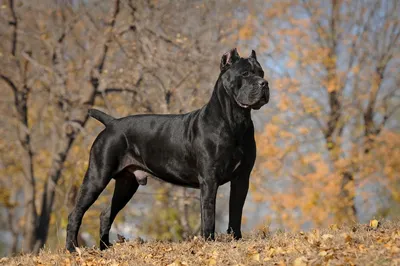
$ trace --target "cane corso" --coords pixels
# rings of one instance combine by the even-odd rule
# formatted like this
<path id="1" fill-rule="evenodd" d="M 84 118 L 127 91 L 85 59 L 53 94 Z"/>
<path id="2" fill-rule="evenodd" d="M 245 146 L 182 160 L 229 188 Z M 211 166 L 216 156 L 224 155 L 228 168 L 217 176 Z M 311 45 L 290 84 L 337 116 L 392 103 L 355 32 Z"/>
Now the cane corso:
<path id="1" fill-rule="evenodd" d="M 74 251 L 77 244 L 77 234 L 85 213 L 105 188 L 112 178 L 116 180 L 111 205 L 100 214 L 100 249 L 109 247 L 109 231 L 118 212 L 125 206 L 135 193 L 140 185 L 146 185 L 148 175 L 176 185 L 200 189 L 201 219 L 201 235 L 207 239 L 214 239 L 215 223 L 215 206 L 218 187 L 231 181 L 228 233 L 233 234 L 235 239 L 241 238 L 241 220 L 243 207 L 249 186 L 249 179 L 256 157 L 256 148 L 253 123 L 251 119 L 251 109 L 258 110 L 269 101 L 269 90 L 268 83 L 264 78 L 264 72 L 257 59 L 254 50 L 248 58 L 241 58 L 235 48 L 222 56 L 220 64 L 220 73 L 209 102 L 200 109 L 186 114 L 172 115 L 134 115 L 116 119 L 98 110 L 89 109 L 89 115 L 104 124 L 105 128 L 96 138 L 90 152 L 89 166 L 83 180 L 75 207 L 68 218 L 66 245 L 67 250 Z"/>

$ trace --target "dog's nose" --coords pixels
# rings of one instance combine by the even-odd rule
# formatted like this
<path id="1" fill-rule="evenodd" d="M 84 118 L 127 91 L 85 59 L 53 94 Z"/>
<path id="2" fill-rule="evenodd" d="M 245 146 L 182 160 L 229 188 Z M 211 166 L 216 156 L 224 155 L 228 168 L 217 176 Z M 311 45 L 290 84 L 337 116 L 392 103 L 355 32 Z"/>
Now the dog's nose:
<path id="1" fill-rule="evenodd" d="M 259 80 L 259 82 L 258 82 L 260 87 L 262 87 L 262 88 L 267 86 L 268 82 L 267 84 L 267 81 L 263 80 Z"/>

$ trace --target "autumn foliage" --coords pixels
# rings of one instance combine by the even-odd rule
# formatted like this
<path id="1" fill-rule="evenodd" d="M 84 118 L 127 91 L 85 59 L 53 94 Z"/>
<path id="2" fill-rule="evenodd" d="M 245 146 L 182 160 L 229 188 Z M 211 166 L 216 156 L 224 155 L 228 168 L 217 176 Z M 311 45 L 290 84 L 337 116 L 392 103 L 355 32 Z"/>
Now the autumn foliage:
<path id="1" fill-rule="evenodd" d="M 0 217 L 3 227 L 0 254 L 14 254 L 20 252 L 37 252 L 45 246 L 55 249 L 63 246 L 68 213 L 73 205 L 87 165 L 89 147 L 103 126 L 87 118 L 87 109 L 93 107 L 101 109 L 117 117 L 140 113 L 183 113 L 201 107 L 208 99 L 217 76 L 219 56 L 235 46 L 242 55 L 255 48 L 271 90 L 271 101 L 263 109 L 252 114 L 256 129 L 257 161 L 252 174 L 250 191 L 244 209 L 244 232 L 267 227 L 272 230 L 300 230 L 325 228 L 332 225 L 365 223 L 374 217 L 393 219 L 399 217 L 400 207 L 400 2 L 395 0 L 335 0 L 313 1 L 300 0 L 242 1 L 142 1 L 125 0 L 105 1 L 24 1 L 10 0 L 0 2 L 0 109 L 2 116 L 0 131 Z M 117 218 L 113 231 L 165 240 L 191 239 L 199 230 L 198 192 L 150 181 L 149 185 L 138 192 L 132 201 Z M 358 237 L 348 230 L 351 241 L 343 241 L 343 237 L 332 233 L 334 241 L 325 249 L 309 249 L 313 244 L 297 233 L 292 244 L 289 232 L 276 237 L 260 249 L 260 239 L 251 239 L 240 247 L 233 243 L 217 243 L 217 255 L 213 259 L 214 245 L 197 241 L 171 244 L 173 250 L 193 249 L 205 261 L 222 261 L 226 249 L 236 252 L 231 259 L 238 263 L 247 263 L 253 246 L 262 262 L 272 252 L 271 262 L 296 262 L 300 265 L 318 257 L 317 262 L 336 258 L 340 251 L 338 247 L 349 247 L 348 253 L 351 258 L 355 251 L 374 254 L 373 242 L 378 242 L 384 253 L 384 261 L 393 243 L 398 243 L 398 231 L 367 231 Z M 110 202 L 110 186 L 86 215 L 79 237 L 82 245 L 91 245 L 98 237 L 99 214 Z M 170 244 L 149 244 L 142 246 L 128 243 L 104 253 L 107 261 L 115 260 L 114 255 L 150 254 L 154 257 L 139 257 L 151 263 L 157 263 L 156 256 Z M 34 259 L 44 264 L 53 258 L 72 261 L 93 259 L 88 251 L 84 249 L 79 259 L 70 255 L 50 254 Z M 217 224 L 226 224 L 227 198 L 222 189 L 217 199 L 220 204 Z M 192 258 L 166 255 L 159 259 L 164 263 L 192 263 Z M 286 247 L 294 245 L 298 251 L 277 250 L 273 243 L 280 243 Z M 368 241 L 361 244 L 356 241 L 365 236 Z M 322 234 L 318 234 L 316 242 L 323 243 Z M 367 254 L 358 263 L 369 260 Z"/>
<path id="2" fill-rule="evenodd" d="M 274 75 L 273 84 L 273 103 L 266 108 L 267 122 L 257 136 L 258 154 L 258 172 L 253 181 L 253 198 L 259 202 L 267 201 L 273 214 L 267 214 L 266 219 L 289 228 L 316 227 L 326 226 L 332 222 L 347 223 L 368 219 L 370 215 L 381 215 L 394 217 L 398 215 L 399 172 L 394 165 L 399 165 L 399 94 L 399 4 L 395 1 L 373 1 L 369 4 L 362 5 L 360 1 L 272 1 L 264 14 L 269 20 L 258 20 L 252 25 L 262 32 L 270 32 L 259 40 L 264 41 Z"/>

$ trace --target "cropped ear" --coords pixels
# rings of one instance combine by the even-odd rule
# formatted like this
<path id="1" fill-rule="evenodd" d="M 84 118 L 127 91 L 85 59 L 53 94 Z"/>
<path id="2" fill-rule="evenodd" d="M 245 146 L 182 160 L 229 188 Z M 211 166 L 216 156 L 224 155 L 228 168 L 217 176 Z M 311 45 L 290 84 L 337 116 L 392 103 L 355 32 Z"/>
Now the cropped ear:
<path id="1" fill-rule="evenodd" d="M 250 56 L 250 58 L 255 58 L 253 59 L 257 60 L 256 53 L 253 49 Z"/>
<path id="2" fill-rule="evenodd" d="M 240 57 L 238 53 L 236 48 L 235 48 L 233 49 L 232 49 L 228 52 L 223 55 L 221 59 L 220 65 L 220 69 L 221 71 L 224 70 L 230 66 L 238 60 L 240 59 Z"/>

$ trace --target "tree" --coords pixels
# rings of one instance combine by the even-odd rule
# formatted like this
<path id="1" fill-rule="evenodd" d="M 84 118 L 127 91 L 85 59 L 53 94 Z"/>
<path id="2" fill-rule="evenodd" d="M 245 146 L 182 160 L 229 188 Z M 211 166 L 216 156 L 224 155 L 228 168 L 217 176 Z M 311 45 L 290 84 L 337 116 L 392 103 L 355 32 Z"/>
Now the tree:
<path id="1" fill-rule="evenodd" d="M 267 173 L 279 177 L 288 191 L 278 195 L 274 192 L 275 210 L 281 212 L 285 224 L 294 227 L 310 222 L 319 226 L 333 221 L 340 222 L 349 222 L 356 221 L 362 216 L 357 210 L 356 198 L 367 184 L 373 182 L 385 183 L 388 179 L 393 179 L 393 175 L 371 166 L 378 160 L 384 165 L 391 165 L 379 159 L 376 149 L 384 143 L 376 141 L 386 134 L 396 137 L 398 128 L 396 116 L 399 110 L 399 38 L 400 34 L 398 1 L 348 1 L 332 0 L 319 2 L 313 1 L 272 1 L 262 13 L 268 19 L 255 25 L 261 30 L 272 29 L 260 43 L 265 41 L 270 63 L 274 62 L 276 77 L 271 87 L 277 89 L 276 104 L 269 108 L 279 110 L 279 113 L 268 112 L 272 117 L 258 139 L 262 146 L 261 155 L 267 160 L 259 166 L 267 168 Z M 391 147 L 388 142 L 387 153 L 393 155 L 397 153 L 397 147 Z"/>
<path id="2" fill-rule="evenodd" d="M 229 23 L 214 13 L 214 7 L 222 10 L 220 2 L 212 1 L 205 4 L 121 0 L 102 2 L 102 1 L 41 1 L 37 4 L 10 0 L 1 7 L 0 31 L 4 41 L 0 45 L 1 57 L 0 86 L 7 89 L 1 91 L 8 104 L 2 105 L 8 112 L 3 123 L 7 130 L 2 132 L 5 142 L 0 145 L 0 150 L 12 149 L 13 153 L 4 154 L 0 165 L 2 173 L 16 182 L 2 181 L 2 206 L 8 211 L 10 222 L 8 228 L 16 241 L 23 230 L 23 252 L 38 252 L 49 236 L 50 225 L 54 231 L 56 224 L 52 224 L 52 216 L 54 212 L 61 215 L 53 217 L 53 222 L 64 224 L 62 217 L 66 217 L 67 207 L 73 205 L 82 174 L 81 173 L 86 166 L 88 151 L 96 133 L 102 128 L 96 122 L 88 122 L 87 109 L 95 105 L 118 117 L 137 112 L 185 112 L 202 105 L 207 97 L 214 81 L 208 78 L 211 65 L 217 65 L 219 58 L 214 58 L 215 52 L 221 49 L 221 40 L 229 38 L 231 32 Z M 185 12 L 187 17 L 172 16 L 171 10 Z M 18 243 L 12 250 L 13 253 L 17 250 Z M 220 30 L 224 25 L 225 32 Z"/>
<path id="3" fill-rule="evenodd" d="M 75 17 L 69 20 L 67 12 L 59 8 L 56 12 L 56 22 L 64 24 L 56 34 L 55 39 L 50 40 L 46 32 L 42 32 L 38 39 L 43 42 L 27 51 L 21 46 L 25 42 L 34 40 L 25 40 L 26 36 L 21 36 L 20 31 L 26 25 L 17 15 L 14 1 L 10 0 L 9 4 L 12 20 L 10 24 L 12 28 L 10 54 L 6 58 L 6 63 L 8 67 L 8 73 L 1 73 L 0 76 L 13 92 L 15 109 L 17 114 L 19 141 L 24 152 L 23 168 L 26 181 L 24 185 L 24 239 L 23 250 L 38 252 L 45 242 L 49 228 L 50 217 L 54 202 L 56 187 L 60 179 L 64 163 L 80 128 L 84 127 L 88 118 L 86 113 L 87 107 L 92 106 L 99 88 L 99 78 L 103 71 L 105 61 L 108 55 L 108 46 L 112 35 L 109 33 L 99 41 L 104 44 L 100 49 L 97 60 L 87 67 L 87 77 L 90 81 L 85 95 L 80 98 L 78 104 L 72 102 L 74 95 L 69 95 L 69 74 L 66 64 L 64 50 L 68 40 L 68 34 L 72 32 L 72 28 L 77 21 Z M 53 147 L 52 162 L 48 173 L 45 179 L 41 199 L 40 209 L 37 208 L 37 180 L 35 176 L 35 166 L 34 159 L 35 148 L 32 142 L 32 127 L 29 115 L 31 109 L 29 104 L 36 90 L 46 90 L 50 93 L 55 93 L 55 111 L 63 112 L 60 121 L 54 121 L 63 125 L 57 137 L 57 142 Z M 113 14 L 108 25 L 105 30 L 111 32 L 115 25 L 115 21 L 119 11 L 120 2 L 116 0 Z M 39 30 L 46 30 L 41 28 L 45 26 L 39 24 Z M 43 53 L 48 56 L 38 58 Z M 13 77 L 13 72 L 19 75 Z M 43 74 L 47 79 L 41 79 Z"/>

